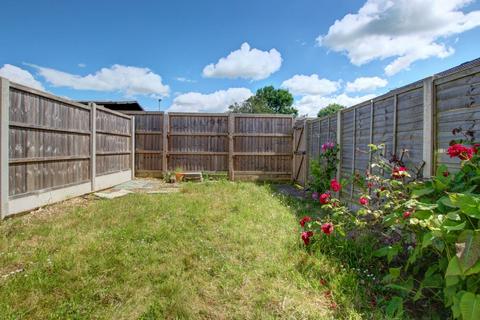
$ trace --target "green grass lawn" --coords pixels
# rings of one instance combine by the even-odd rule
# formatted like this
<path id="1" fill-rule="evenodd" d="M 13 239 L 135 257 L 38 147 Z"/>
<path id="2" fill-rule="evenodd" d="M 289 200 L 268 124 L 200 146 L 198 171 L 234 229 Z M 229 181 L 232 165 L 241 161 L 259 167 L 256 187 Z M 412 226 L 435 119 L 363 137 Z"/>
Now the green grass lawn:
<path id="1" fill-rule="evenodd" d="M 31 214 L 0 222 L 0 319 L 272 319 L 350 319 L 371 318 L 362 306 L 362 296 L 357 292 L 358 278 L 338 261 L 325 255 L 309 255 L 304 248 L 299 237 L 298 212 L 284 199 L 273 195 L 268 185 L 222 181 L 185 185 L 180 194 L 134 194 L 114 200 L 91 200 L 73 205 L 66 203 L 58 205 L 47 211 L 56 214 Z M 11 274 L 14 270 L 24 270 Z"/>

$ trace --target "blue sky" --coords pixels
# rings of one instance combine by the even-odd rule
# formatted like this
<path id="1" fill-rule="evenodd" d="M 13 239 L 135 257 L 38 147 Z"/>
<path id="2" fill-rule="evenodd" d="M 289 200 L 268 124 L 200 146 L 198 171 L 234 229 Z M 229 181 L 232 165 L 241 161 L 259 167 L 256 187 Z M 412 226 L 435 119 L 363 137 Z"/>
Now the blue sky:
<path id="1" fill-rule="evenodd" d="M 158 98 L 162 99 L 161 110 L 222 112 L 230 103 L 245 99 L 259 88 L 268 85 L 287 88 L 294 93 L 297 106 L 301 112 L 313 115 L 322 107 L 331 102 L 352 104 L 480 56 L 480 2 L 465 0 L 435 1 L 413 0 L 388 1 L 384 0 L 288 1 L 259 0 L 229 1 L 224 0 L 186 1 L 89 1 L 3 0 L 0 24 L 0 75 L 71 99 L 114 100 L 137 99 L 147 110 L 158 110 Z"/>

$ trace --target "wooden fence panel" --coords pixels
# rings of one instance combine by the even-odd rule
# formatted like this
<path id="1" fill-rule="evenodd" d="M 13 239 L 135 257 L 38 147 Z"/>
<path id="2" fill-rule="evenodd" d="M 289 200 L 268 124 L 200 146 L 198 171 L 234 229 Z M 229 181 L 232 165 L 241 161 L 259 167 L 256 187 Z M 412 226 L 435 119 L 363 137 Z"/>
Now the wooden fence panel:
<path id="1" fill-rule="evenodd" d="M 237 114 L 234 117 L 234 134 L 233 143 L 234 161 L 233 168 L 235 176 L 248 179 L 250 178 L 259 179 L 281 179 L 290 180 L 292 173 L 292 155 L 293 143 L 292 136 L 293 118 L 290 116 L 251 115 Z"/>
<path id="2" fill-rule="evenodd" d="M 9 195 L 19 197 L 37 191 L 81 183 L 89 180 L 90 136 L 90 112 L 88 108 L 75 105 L 62 101 L 58 101 L 30 92 L 26 88 L 11 86 L 10 92 L 9 163 Z"/>
<path id="3" fill-rule="evenodd" d="M 131 166 L 131 129 L 130 118 L 123 115 L 117 114 L 107 109 L 102 109 L 98 106 L 96 114 L 96 176 L 114 173 L 122 171 L 129 170 Z"/>
<path id="4" fill-rule="evenodd" d="M 2 162 L 9 179 L 2 186 L 2 190 L 8 190 L 8 199 L 2 196 L 1 217 L 21 212 L 100 189 L 106 188 L 127 180 L 131 179 L 131 117 L 95 106 L 87 106 L 40 91 L 0 79 L 2 86 L 1 104 L 2 116 L 2 133 L 7 132 L 8 136 L 2 143 L 2 151 L 7 153 L 7 165 Z M 95 167 L 97 173 L 104 176 L 96 182 L 94 177 Z M 98 115 L 95 125 L 91 121 L 94 113 Z M 98 153 L 91 153 L 96 149 Z"/>
<path id="5" fill-rule="evenodd" d="M 450 171 L 454 171 L 458 169 L 461 161 L 457 158 L 451 158 L 445 154 L 451 140 L 455 138 L 452 133 L 453 128 L 461 128 L 464 130 L 471 130 L 475 136 L 477 141 L 479 141 L 480 125 L 480 66 L 475 66 L 456 74 L 447 76 L 443 78 L 438 78 L 434 79 L 434 83 L 436 118 L 436 165 L 446 165 Z"/>
<path id="6" fill-rule="evenodd" d="M 395 153 L 400 156 L 403 150 L 405 150 L 403 162 L 410 168 L 414 167 L 421 166 L 423 159 L 423 104 L 423 88 L 421 87 L 413 90 L 397 94 L 397 121 L 396 144 L 396 148 Z"/>
<path id="7" fill-rule="evenodd" d="M 228 116 L 225 114 L 200 114 L 168 113 L 169 122 L 168 143 L 168 170 L 175 170 L 179 168 L 186 171 L 210 171 L 223 172 L 228 171 Z"/>
<path id="8" fill-rule="evenodd" d="M 341 150 L 339 178 L 349 179 L 355 173 L 364 174 L 371 160 L 367 152 L 369 143 L 385 145 L 384 155 L 389 158 L 393 155 L 399 156 L 404 153 L 403 162 L 414 171 L 422 172 L 424 166 L 423 175 L 428 178 L 439 165 L 445 165 L 452 171 L 458 170 L 460 163 L 459 159 L 450 157 L 445 153 L 451 140 L 455 138 L 452 134 L 454 127 L 472 131 L 477 142 L 479 141 L 480 121 L 480 58 L 433 76 L 387 93 L 368 102 L 364 102 L 340 112 L 341 124 L 335 123 L 335 128 L 339 127 L 340 139 L 334 138 L 340 145 Z M 307 119 L 304 126 L 308 138 L 307 155 L 313 158 L 318 156 L 320 146 L 325 140 L 324 130 L 326 121 L 320 119 Z M 360 190 L 356 190 L 351 186 L 344 188 L 341 197 L 350 200 L 357 196 Z M 428 86 L 433 80 L 433 88 Z M 431 156 L 430 147 L 435 156 Z"/>
<path id="9" fill-rule="evenodd" d="M 135 116 L 136 130 L 136 170 L 139 175 L 146 173 L 156 175 L 162 175 L 164 171 L 180 169 L 187 171 L 198 171 L 238 173 L 239 178 L 247 178 L 264 176 L 275 177 L 277 171 L 282 178 L 290 178 L 292 170 L 292 124 L 293 118 L 289 116 L 266 115 L 210 114 L 188 113 L 174 113 L 164 114 L 160 112 L 126 112 Z M 233 120 L 229 130 L 229 118 Z M 162 165 L 165 158 L 166 165 Z"/>

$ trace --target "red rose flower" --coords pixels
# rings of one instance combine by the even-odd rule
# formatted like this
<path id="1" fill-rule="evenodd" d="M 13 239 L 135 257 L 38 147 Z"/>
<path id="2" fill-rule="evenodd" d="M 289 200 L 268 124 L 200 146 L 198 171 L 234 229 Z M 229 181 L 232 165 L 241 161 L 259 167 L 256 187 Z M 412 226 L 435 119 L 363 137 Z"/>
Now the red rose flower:
<path id="1" fill-rule="evenodd" d="M 450 174 L 448 170 L 447 170 L 443 172 L 443 176 L 446 177 L 448 177 Z"/>
<path id="2" fill-rule="evenodd" d="M 360 197 L 359 199 L 359 203 L 364 206 L 368 205 L 369 202 L 368 198 L 364 197 Z"/>
<path id="3" fill-rule="evenodd" d="M 310 237 L 314 236 L 312 231 L 304 231 L 306 232 L 302 232 L 301 237 L 305 245 L 308 245 L 310 242 Z"/>
<path id="4" fill-rule="evenodd" d="M 341 190 L 341 185 L 336 179 L 332 179 L 330 184 L 331 188 L 334 192 L 337 192 Z"/>
<path id="5" fill-rule="evenodd" d="M 473 155 L 474 150 L 473 148 L 469 148 L 463 145 L 459 144 L 453 144 L 455 145 L 451 145 L 448 149 L 447 152 L 451 158 L 457 157 L 462 160 L 466 161 L 471 159 Z"/>
<path id="6" fill-rule="evenodd" d="M 303 228 L 304 226 L 307 222 L 313 221 L 312 220 L 312 218 L 308 216 L 303 217 L 300 221 L 300 224 Z"/>
<path id="7" fill-rule="evenodd" d="M 480 145 L 479 143 L 475 143 L 477 144 L 474 144 L 472 148 L 475 154 L 477 154 L 480 149 Z"/>
<path id="8" fill-rule="evenodd" d="M 328 193 L 324 193 L 321 195 L 320 196 L 319 200 L 321 204 L 325 204 L 329 203 L 331 195 Z"/>
<path id="9" fill-rule="evenodd" d="M 334 228 L 333 224 L 331 223 L 325 223 L 321 226 L 322 232 L 323 232 L 327 235 L 329 235 L 333 232 Z"/>
<path id="10" fill-rule="evenodd" d="M 409 211 L 405 211 L 403 214 L 403 218 L 406 219 L 408 219 L 411 215 L 412 213 Z"/>
<path id="11" fill-rule="evenodd" d="M 394 167 L 392 173 L 392 177 L 396 179 L 399 179 L 405 176 L 406 176 L 407 172 L 407 168 L 405 167 Z"/>

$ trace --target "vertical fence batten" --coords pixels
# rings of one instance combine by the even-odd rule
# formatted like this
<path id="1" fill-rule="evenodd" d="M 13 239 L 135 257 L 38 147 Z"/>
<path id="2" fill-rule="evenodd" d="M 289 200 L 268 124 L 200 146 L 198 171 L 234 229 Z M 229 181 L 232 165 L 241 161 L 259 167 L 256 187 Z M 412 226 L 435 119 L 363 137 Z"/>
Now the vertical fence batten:
<path id="1" fill-rule="evenodd" d="M 0 217 L 2 219 L 8 215 L 9 211 L 8 196 L 9 198 L 9 85 L 10 85 L 8 80 L 0 77 L 0 149 Z"/>
<path id="2" fill-rule="evenodd" d="M 131 171 L 131 179 L 133 180 L 135 177 L 135 138 L 136 140 L 135 133 L 135 116 L 132 116 L 130 123 L 131 124 L 130 129 L 130 135 L 131 133 L 130 142 L 130 153 Z"/>
<path id="3" fill-rule="evenodd" d="M 398 95 L 396 94 L 394 94 L 393 99 L 394 97 L 393 114 L 393 121 L 392 140 L 392 155 L 397 155 L 397 132 L 398 112 Z"/>
<path id="4" fill-rule="evenodd" d="M 433 77 L 430 77 L 423 80 L 423 113 L 424 117 L 423 128 L 423 159 L 425 162 L 423 170 L 423 176 L 426 178 L 430 178 L 433 173 L 433 160 L 434 162 L 433 152 L 434 148 L 433 143 L 433 138 L 434 134 L 433 129 L 434 118 L 433 113 L 434 113 L 433 106 L 434 100 L 433 93 L 434 95 L 433 86 Z"/>
<path id="5" fill-rule="evenodd" d="M 163 140 L 162 147 L 162 171 L 164 175 L 165 175 L 168 170 L 168 156 L 169 142 L 168 144 L 169 138 L 169 117 L 167 113 L 164 113 L 163 115 L 162 134 L 163 132 L 162 139 Z"/>
<path id="6" fill-rule="evenodd" d="M 234 171 L 234 142 L 235 122 L 235 118 L 233 114 L 229 114 L 228 117 L 228 175 L 230 180 L 233 181 L 235 180 Z"/>
<path id="7" fill-rule="evenodd" d="M 374 104 L 374 100 L 372 99 L 370 103 L 370 131 L 369 144 L 373 145 L 374 122 L 374 109 L 375 111 Z M 372 154 L 373 153 L 369 152 L 369 166 L 368 171 L 370 172 L 371 170 L 372 158 Z"/>
<path id="8" fill-rule="evenodd" d="M 355 174 L 356 146 L 356 128 L 357 108 L 353 108 L 353 132 L 352 136 L 353 140 L 352 155 L 352 165 L 351 172 L 353 178 Z M 354 183 L 351 183 L 350 198 L 353 199 L 354 191 Z"/>
<path id="9" fill-rule="evenodd" d="M 337 144 L 339 147 L 338 157 L 337 172 L 337 180 L 340 181 L 341 179 L 341 169 L 342 149 L 342 111 L 341 110 L 336 113 L 337 118 L 337 131 L 336 136 Z"/>

